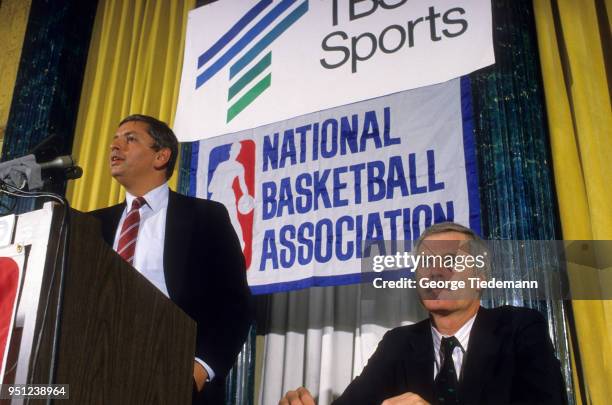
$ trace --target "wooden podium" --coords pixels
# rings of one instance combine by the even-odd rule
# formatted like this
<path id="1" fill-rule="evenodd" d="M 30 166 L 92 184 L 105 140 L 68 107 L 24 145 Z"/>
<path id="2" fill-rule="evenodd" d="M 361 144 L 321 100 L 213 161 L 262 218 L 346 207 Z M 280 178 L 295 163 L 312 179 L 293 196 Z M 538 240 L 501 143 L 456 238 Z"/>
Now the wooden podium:
<path id="1" fill-rule="evenodd" d="M 56 324 L 62 261 L 62 241 L 60 235 L 62 208 L 46 203 L 44 208 L 17 216 L 12 244 L 25 255 L 13 329 L 7 344 L 7 360 L 3 384 L 69 384 L 69 399 L 54 401 L 59 404 L 144 404 L 190 404 L 193 386 L 192 376 L 195 347 L 195 323 L 173 303 L 102 241 L 98 220 L 88 215 L 72 210 L 70 214 L 70 240 L 59 319 Z M 47 400 L 27 398 L 0 401 L 9 404 L 43 404 Z M 53 353 L 53 340 L 57 324 L 59 328 L 55 357 Z M 55 378 L 50 382 L 53 361 L 55 359 Z"/>

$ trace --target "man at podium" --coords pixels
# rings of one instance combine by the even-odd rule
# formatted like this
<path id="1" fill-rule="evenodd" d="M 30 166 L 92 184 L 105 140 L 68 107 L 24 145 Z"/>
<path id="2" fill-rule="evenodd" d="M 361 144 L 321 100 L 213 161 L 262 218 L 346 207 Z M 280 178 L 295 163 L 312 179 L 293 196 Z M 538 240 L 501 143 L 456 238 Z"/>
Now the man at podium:
<path id="1" fill-rule="evenodd" d="M 92 212 L 102 223 L 103 238 L 128 262 L 197 322 L 196 348 L 194 363 L 194 404 L 222 404 L 224 400 L 224 380 L 245 340 L 250 322 L 250 294 L 246 280 L 244 259 L 240 245 L 225 208 L 221 203 L 184 196 L 169 190 L 167 182 L 173 172 L 178 152 L 178 141 L 172 130 L 164 123 L 152 117 L 141 115 L 131 115 L 122 120 L 113 138 L 110 149 L 110 173 L 126 189 L 126 202 Z"/>

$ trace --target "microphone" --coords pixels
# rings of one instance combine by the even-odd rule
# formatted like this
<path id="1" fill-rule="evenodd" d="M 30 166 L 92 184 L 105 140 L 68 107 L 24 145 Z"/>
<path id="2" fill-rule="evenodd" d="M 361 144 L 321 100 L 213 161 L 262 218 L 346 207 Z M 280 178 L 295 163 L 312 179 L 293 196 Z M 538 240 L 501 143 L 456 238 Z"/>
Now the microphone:
<path id="1" fill-rule="evenodd" d="M 83 169 L 79 166 L 74 166 L 69 168 L 64 171 L 65 178 L 68 180 L 77 179 L 83 176 Z"/>
<path id="2" fill-rule="evenodd" d="M 41 170 L 54 169 L 67 169 L 73 167 L 75 163 L 72 157 L 68 155 L 60 156 L 50 161 L 39 163 Z"/>
<path id="3" fill-rule="evenodd" d="M 82 167 L 77 166 L 72 156 L 68 155 L 63 155 L 65 156 L 60 156 L 50 161 L 39 163 L 41 171 L 50 170 L 64 170 L 64 174 L 67 180 L 73 179 L 77 179 L 81 177 L 83 173 Z"/>
<path id="4" fill-rule="evenodd" d="M 58 156 L 61 152 L 58 146 L 61 142 L 61 137 L 57 133 L 53 133 L 33 147 L 29 153 L 34 155 L 37 163 L 40 167 L 41 172 L 48 170 L 53 171 L 49 174 L 56 174 L 60 171 L 62 171 L 62 177 L 68 180 L 81 178 L 83 172 L 82 168 L 76 165 L 76 162 L 70 155 Z M 55 169 L 57 172 L 53 172 Z"/>

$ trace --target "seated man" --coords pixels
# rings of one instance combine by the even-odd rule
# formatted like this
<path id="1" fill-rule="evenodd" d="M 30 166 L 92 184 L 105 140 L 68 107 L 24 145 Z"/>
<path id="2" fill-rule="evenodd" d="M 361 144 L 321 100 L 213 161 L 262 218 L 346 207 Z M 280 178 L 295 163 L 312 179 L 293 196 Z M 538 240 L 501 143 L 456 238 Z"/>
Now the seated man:
<path id="1" fill-rule="evenodd" d="M 547 323 L 540 313 L 531 309 L 506 306 L 488 310 L 480 306 L 481 291 L 467 288 L 460 291 L 451 291 L 447 289 L 419 289 L 420 300 L 430 315 L 428 319 L 412 325 L 399 327 L 387 332 L 360 375 L 352 382 L 334 404 L 387 405 L 432 404 L 562 404 L 566 402 L 560 367 L 548 334 Z M 455 223 L 441 223 L 428 228 L 417 242 L 415 251 L 433 255 L 455 254 L 448 250 L 448 240 L 458 247 L 480 244 L 480 238 L 469 229 Z M 417 279 L 426 277 L 432 280 L 465 280 L 469 277 L 486 278 L 486 272 L 473 266 L 461 272 L 435 266 L 418 268 Z M 278 405 L 314 405 L 314 400 L 306 388 L 300 388 L 286 394 Z"/>

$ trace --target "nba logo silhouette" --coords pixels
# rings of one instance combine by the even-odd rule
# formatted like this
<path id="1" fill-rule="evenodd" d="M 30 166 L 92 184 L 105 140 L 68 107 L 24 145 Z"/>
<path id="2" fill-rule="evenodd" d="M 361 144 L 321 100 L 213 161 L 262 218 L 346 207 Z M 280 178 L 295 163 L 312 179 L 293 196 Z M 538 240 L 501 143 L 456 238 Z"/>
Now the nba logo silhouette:
<path id="1" fill-rule="evenodd" d="M 250 267 L 252 256 L 252 245 L 255 199 L 255 143 L 250 140 L 244 140 L 218 146 L 210 150 L 208 168 L 207 198 L 224 204 L 228 211 L 231 222 L 240 241 L 246 263 L 246 269 Z"/>

